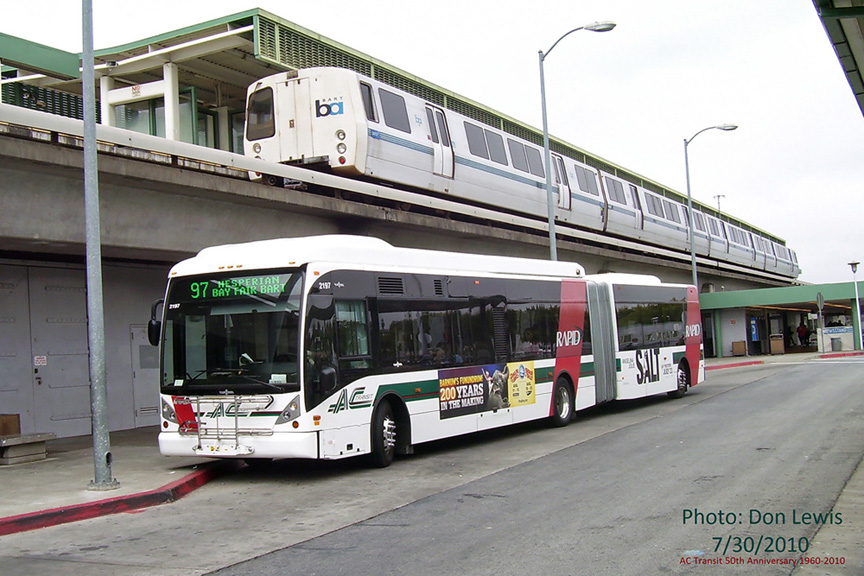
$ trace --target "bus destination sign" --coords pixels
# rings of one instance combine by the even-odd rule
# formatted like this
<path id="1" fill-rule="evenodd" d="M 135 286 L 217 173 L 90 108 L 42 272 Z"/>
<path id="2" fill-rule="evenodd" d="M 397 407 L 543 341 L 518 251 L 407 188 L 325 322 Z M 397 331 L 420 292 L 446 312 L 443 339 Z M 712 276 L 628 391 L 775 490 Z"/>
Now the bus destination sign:
<path id="1" fill-rule="evenodd" d="M 270 298 L 277 297 L 281 294 L 290 275 L 269 275 L 236 277 L 230 278 L 212 278 L 190 282 L 188 286 L 188 298 L 193 301 L 214 300 L 247 296 L 266 296 Z"/>

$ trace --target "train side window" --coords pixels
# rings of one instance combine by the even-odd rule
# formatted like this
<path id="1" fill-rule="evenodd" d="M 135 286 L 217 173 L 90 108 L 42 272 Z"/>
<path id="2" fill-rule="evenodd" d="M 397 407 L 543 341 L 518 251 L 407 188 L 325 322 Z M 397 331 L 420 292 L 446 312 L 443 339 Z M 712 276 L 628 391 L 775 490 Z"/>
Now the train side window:
<path id="1" fill-rule="evenodd" d="M 491 160 L 492 160 L 499 164 L 508 165 L 503 139 L 501 135 L 488 130 L 484 130 L 485 133 Z"/>
<path id="2" fill-rule="evenodd" d="M 440 131 L 442 144 L 446 147 L 450 148 L 450 139 L 445 118 L 442 112 L 436 109 L 435 114 L 438 121 L 438 126 Z"/>
<path id="3" fill-rule="evenodd" d="M 666 218 L 671 221 L 681 224 L 681 219 L 680 212 L 677 205 L 667 200 L 662 200 L 665 207 L 666 214 Z"/>
<path id="4" fill-rule="evenodd" d="M 528 146 L 526 146 L 527 157 L 530 171 L 534 176 L 545 177 L 545 172 L 543 166 L 543 162 L 539 150 Z"/>
<path id="5" fill-rule="evenodd" d="M 716 221 L 712 219 L 708 219 L 710 220 L 708 221 L 711 234 L 714 236 L 723 238 L 719 230 L 719 228 Z"/>
<path id="6" fill-rule="evenodd" d="M 638 204 L 635 203 L 635 199 L 636 199 L 638 195 L 636 186 L 632 185 L 634 184 L 629 184 L 629 189 L 631 198 L 634 202 L 634 206 L 638 208 Z M 626 195 L 625 195 L 623 204 L 624 202 L 625 206 L 627 203 L 626 199 Z"/>
<path id="7" fill-rule="evenodd" d="M 385 124 L 389 127 L 408 133 L 412 133 L 405 101 L 403 97 L 383 89 L 379 89 L 379 93 L 382 109 Z"/>
<path id="8" fill-rule="evenodd" d="M 438 133 L 436 127 L 434 118 L 432 110 L 426 107 L 427 119 L 428 122 L 431 140 L 435 143 L 439 143 Z"/>
<path id="9" fill-rule="evenodd" d="M 524 172 L 529 172 L 529 168 L 524 145 L 518 142 L 508 138 L 507 143 L 514 168 Z"/>
<path id="10" fill-rule="evenodd" d="M 607 176 L 605 179 L 609 193 L 610 199 L 618 203 L 626 205 L 626 197 L 624 191 L 623 184 L 619 181 L 613 179 Z"/>
<path id="11" fill-rule="evenodd" d="M 646 194 L 646 207 L 649 213 L 654 216 L 660 217 L 664 217 L 664 214 L 662 204 L 659 198 L 649 194 Z"/>
<path id="12" fill-rule="evenodd" d="M 704 232 L 706 231 L 704 217 L 700 212 L 694 212 L 694 225 L 699 231 Z"/>
<path id="13" fill-rule="evenodd" d="M 275 121 L 273 107 L 273 89 L 269 87 L 253 92 L 249 99 L 247 113 L 247 125 L 246 136 L 249 141 L 272 137 L 275 135 Z"/>
<path id="14" fill-rule="evenodd" d="M 555 170 L 555 178 L 556 184 L 562 184 L 562 180 L 564 185 L 569 188 L 570 185 L 569 180 L 564 163 L 562 158 L 556 155 L 552 157 L 553 163 Z"/>
<path id="15" fill-rule="evenodd" d="M 633 205 L 637 210 L 641 210 L 641 204 L 638 192 L 636 186 L 630 185 L 631 192 Z"/>
<path id="16" fill-rule="evenodd" d="M 372 88 L 369 84 L 362 82 L 360 84 L 362 98 L 367 119 L 372 122 L 378 122 L 377 112 L 375 106 Z"/>
<path id="17" fill-rule="evenodd" d="M 595 196 L 599 196 L 599 190 L 594 172 L 577 165 L 573 165 L 576 173 L 578 186 L 581 191 L 591 194 Z"/>
<path id="18" fill-rule="evenodd" d="M 470 153 L 474 155 L 485 159 L 489 159 L 489 155 L 484 134 L 482 128 L 466 121 L 464 124 Z"/>

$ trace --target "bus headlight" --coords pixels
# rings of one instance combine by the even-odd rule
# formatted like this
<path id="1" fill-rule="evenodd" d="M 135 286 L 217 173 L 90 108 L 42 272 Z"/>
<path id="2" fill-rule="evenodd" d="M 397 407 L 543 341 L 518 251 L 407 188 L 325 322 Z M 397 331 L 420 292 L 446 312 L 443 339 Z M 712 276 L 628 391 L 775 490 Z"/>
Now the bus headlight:
<path id="1" fill-rule="evenodd" d="M 345 143 L 340 142 L 336 147 L 339 154 L 343 154 L 347 151 L 347 147 Z"/>
<path id="2" fill-rule="evenodd" d="M 277 425 L 286 423 L 296 419 L 300 416 L 299 395 L 289 401 L 286 407 L 278 417 L 275 423 Z"/>
<path id="3" fill-rule="evenodd" d="M 337 130 L 336 135 L 337 139 L 341 140 L 345 140 L 346 136 L 346 134 L 344 130 L 340 129 L 341 130 Z"/>
<path id="4" fill-rule="evenodd" d="M 164 420 L 177 424 L 178 422 L 175 411 L 172 405 L 163 398 L 161 400 L 161 415 Z"/>

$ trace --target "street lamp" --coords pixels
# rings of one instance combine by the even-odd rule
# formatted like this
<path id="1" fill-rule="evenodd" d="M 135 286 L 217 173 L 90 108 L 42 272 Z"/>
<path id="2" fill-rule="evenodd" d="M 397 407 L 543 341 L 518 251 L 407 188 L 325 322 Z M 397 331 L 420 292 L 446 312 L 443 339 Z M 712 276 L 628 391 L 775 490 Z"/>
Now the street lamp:
<path id="1" fill-rule="evenodd" d="M 685 166 L 686 182 L 688 202 L 688 218 L 690 242 L 691 265 L 692 271 L 692 283 L 699 291 L 698 284 L 696 258 L 694 232 L 694 214 L 692 204 L 692 197 L 690 185 L 688 149 L 688 144 L 700 134 L 709 130 L 716 129 L 726 131 L 731 131 L 737 129 L 738 125 L 728 124 L 721 124 L 723 125 L 712 126 L 704 128 L 696 133 L 689 139 L 684 139 Z"/>
<path id="2" fill-rule="evenodd" d="M 553 200 L 551 154 L 550 150 L 545 91 L 544 66 L 544 60 L 557 44 L 567 36 L 580 30 L 587 30 L 595 32 L 606 32 L 611 30 L 617 25 L 613 22 L 607 21 L 601 21 L 579 27 L 571 30 L 562 35 L 546 52 L 538 51 L 539 59 L 542 115 L 546 182 L 548 219 L 550 251 L 550 260 L 557 260 L 557 245 L 555 231 L 555 208 Z"/>
<path id="3" fill-rule="evenodd" d="M 857 268 L 860 263 L 861 262 L 855 261 L 849 263 L 852 270 L 855 298 L 855 305 L 856 315 L 853 321 L 853 330 L 857 330 L 853 335 L 853 345 L 856 350 L 861 348 L 861 331 L 860 326 L 861 312 L 858 287 L 856 278 Z"/>

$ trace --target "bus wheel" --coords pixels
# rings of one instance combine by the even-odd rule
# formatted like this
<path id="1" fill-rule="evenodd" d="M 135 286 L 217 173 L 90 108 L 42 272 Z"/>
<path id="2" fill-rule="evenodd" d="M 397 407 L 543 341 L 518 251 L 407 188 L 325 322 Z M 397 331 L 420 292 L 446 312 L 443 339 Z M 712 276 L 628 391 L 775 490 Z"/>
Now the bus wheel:
<path id="1" fill-rule="evenodd" d="M 370 455 L 372 465 L 379 468 L 383 468 L 389 466 L 393 461 L 396 449 L 396 433 L 397 435 L 396 423 L 392 407 L 389 402 L 384 400 L 376 409 L 373 415 L 372 422 L 372 451 Z"/>
<path id="2" fill-rule="evenodd" d="M 571 384 L 566 378 L 558 378 L 555 384 L 553 394 L 554 410 L 550 420 L 553 426 L 558 427 L 568 426 L 574 410 L 574 401 Z"/>
<path id="3" fill-rule="evenodd" d="M 678 364 L 677 377 L 677 389 L 666 394 L 672 398 L 679 398 L 683 397 L 689 388 L 690 374 L 687 364 L 684 361 Z"/>

